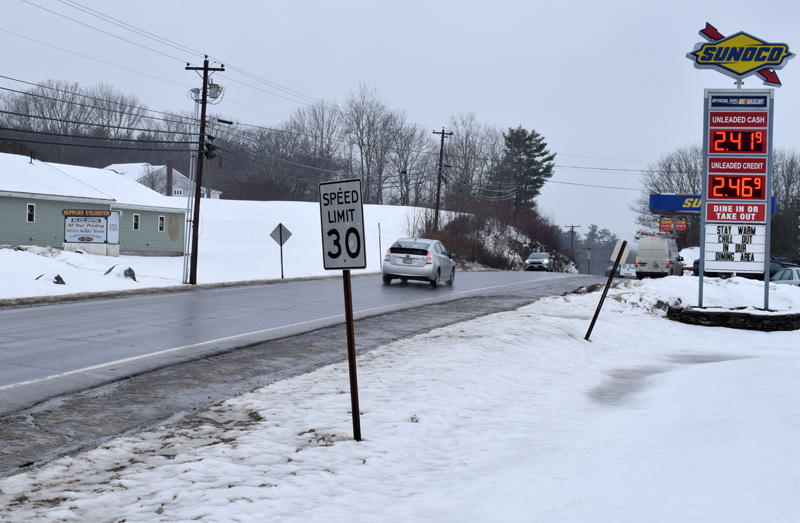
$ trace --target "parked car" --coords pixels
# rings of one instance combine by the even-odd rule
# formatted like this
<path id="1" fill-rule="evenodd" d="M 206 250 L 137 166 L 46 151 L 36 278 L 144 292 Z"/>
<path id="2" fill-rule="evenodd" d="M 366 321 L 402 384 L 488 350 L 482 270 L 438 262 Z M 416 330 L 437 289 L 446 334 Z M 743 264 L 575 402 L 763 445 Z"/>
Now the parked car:
<path id="1" fill-rule="evenodd" d="M 683 276 L 683 258 L 679 255 L 676 240 L 672 238 L 660 237 L 652 237 L 650 238 L 643 238 L 639 240 L 636 263 L 636 278 L 641 279 L 647 277 L 664 277 L 670 275 Z"/>
<path id="2" fill-rule="evenodd" d="M 623 278 L 636 278 L 636 264 L 622 264 L 619 272 L 619 276 Z"/>
<path id="3" fill-rule="evenodd" d="M 777 284 L 784 284 L 796 286 L 800 286 L 800 267 L 794 266 L 795 267 L 784 268 L 772 275 L 770 281 Z"/>
<path id="4" fill-rule="evenodd" d="M 530 254 L 525 262 L 525 271 L 535 271 L 542 270 L 550 272 L 554 272 L 554 260 L 548 253 L 544 252 L 540 253 L 536 252 Z"/>
<path id="5" fill-rule="evenodd" d="M 403 282 L 410 280 L 419 280 L 429 282 L 433 288 L 437 287 L 443 278 L 448 285 L 453 285 L 455 274 L 454 254 L 449 252 L 442 243 L 436 240 L 419 238 L 404 238 L 398 240 L 388 249 L 384 258 L 382 269 L 384 284 L 391 284 L 393 279 L 399 279 Z"/>
<path id="6" fill-rule="evenodd" d="M 772 280 L 775 274 L 785 268 L 800 267 L 792 262 L 786 257 L 770 255 L 770 279 Z M 743 273 L 737 275 L 745 278 L 764 281 L 763 274 Z M 704 276 L 711 277 L 730 277 L 732 274 L 704 271 Z M 695 276 L 699 276 L 699 258 L 693 261 L 693 269 L 692 274 Z"/>
<path id="7" fill-rule="evenodd" d="M 610 264 L 605 271 L 605 275 L 607 278 L 610 274 L 613 268 L 613 264 Z M 621 265 L 618 265 L 616 271 L 615 277 L 620 277 L 621 267 Z"/>
<path id="8" fill-rule="evenodd" d="M 695 276 L 699 276 L 699 266 L 700 260 L 696 258 L 693 262 L 692 267 L 692 275 Z M 718 273 L 714 272 L 704 271 L 704 276 L 709 277 L 718 277 L 719 275 Z"/>

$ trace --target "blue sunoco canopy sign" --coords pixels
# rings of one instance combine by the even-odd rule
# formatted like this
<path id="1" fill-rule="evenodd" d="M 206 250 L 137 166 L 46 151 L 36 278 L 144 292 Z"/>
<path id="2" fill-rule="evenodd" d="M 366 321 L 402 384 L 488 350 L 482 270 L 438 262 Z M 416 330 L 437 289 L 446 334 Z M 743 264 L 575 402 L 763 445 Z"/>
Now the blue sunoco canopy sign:
<path id="1" fill-rule="evenodd" d="M 654 213 L 665 214 L 700 214 L 702 207 L 702 199 L 700 195 L 675 194 L 651 194 L 649 197 L 649 210 Z M 776 213 L 776 200 L 774 196 L 772 198 L 771 213 Z"/>

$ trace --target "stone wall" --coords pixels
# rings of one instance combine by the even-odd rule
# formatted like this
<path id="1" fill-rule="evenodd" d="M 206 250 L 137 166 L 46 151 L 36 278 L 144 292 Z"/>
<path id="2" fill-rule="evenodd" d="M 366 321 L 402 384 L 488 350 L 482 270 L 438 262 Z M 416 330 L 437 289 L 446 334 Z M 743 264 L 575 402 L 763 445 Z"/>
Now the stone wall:
<path id="1" fill-rule="evenodd" d="M 707 326 L 726 327 L 739 329 L 765 331 L 787 331 L 800 329 L 800 313 L 774 314 L 755 314 L 734 309 L 729 311 L 709 310 L 705 308 L 693 307 L 688 308 L 668 307 L 667 318 L 676 321 L 689 324 Z"/>

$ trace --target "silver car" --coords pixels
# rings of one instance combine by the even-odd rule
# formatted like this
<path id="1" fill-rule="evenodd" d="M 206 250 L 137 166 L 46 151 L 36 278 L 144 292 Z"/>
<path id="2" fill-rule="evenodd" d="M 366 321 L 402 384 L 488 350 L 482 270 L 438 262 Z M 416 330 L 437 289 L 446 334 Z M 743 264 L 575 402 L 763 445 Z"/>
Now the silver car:
<path id="1" fill-rule="evenodd" d="M 780 284 L 786 284 L 796 286 L 800 286 L 800 267 L 787 267 L 789 268 L 784 268 L 776 272 L 770 279 L 771 283 Z"/>
<path id="2" fill-rule="evenodd" d="M 384 258 L 382 271 L 384 284 L 390 284 L 393 279 L 399 279 L 403 282 L 410 280 L 428 281 L 434 289 L 442 279 L 449 285 L 453 285 L 455 274 L 454 254 L 450 253 L 440 241 L 420 238 L 404 238 L 398 240 L 388 249 Z"/>
<path id="3" fill-rule="evenodd" d="M 544 252 L 540 253 L 535 252 L 530 254 L 525 263 L 525 270 L 528 271 L 545 270 L 543 271 L 553 272 L 554 268 L 554 260 L 548 253 Z"/>

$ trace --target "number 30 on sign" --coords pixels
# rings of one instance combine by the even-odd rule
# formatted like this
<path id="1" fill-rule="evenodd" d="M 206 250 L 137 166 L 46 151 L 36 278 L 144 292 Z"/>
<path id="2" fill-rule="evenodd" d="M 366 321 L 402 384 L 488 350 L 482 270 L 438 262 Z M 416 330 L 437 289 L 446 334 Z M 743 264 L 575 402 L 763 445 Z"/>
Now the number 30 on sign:
<path id="1" fill-rule="evenodd" d="M 360 179 L 332 182 L 319 183 L 320 210 L 321 216 L 323 257 L 324 268 L 328 270 L 336 270 L 366 268 L 366 262 L 361 183 Z"/>

